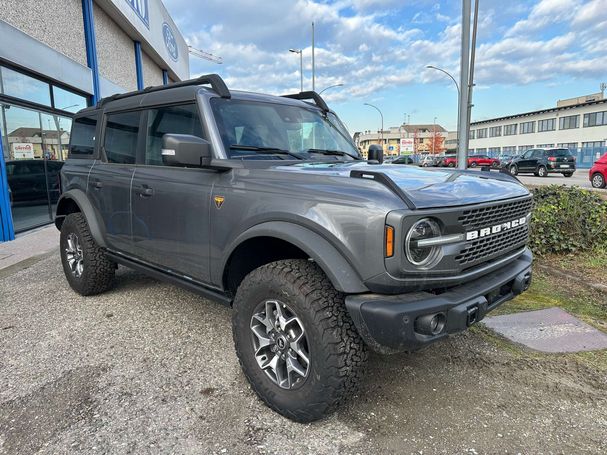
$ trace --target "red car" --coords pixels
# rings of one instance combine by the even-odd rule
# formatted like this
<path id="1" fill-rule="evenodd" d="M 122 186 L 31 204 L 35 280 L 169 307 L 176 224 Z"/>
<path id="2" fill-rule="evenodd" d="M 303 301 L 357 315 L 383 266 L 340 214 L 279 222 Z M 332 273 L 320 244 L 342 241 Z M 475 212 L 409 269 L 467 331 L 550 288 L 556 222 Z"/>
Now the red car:
<path id="1" fill-rule="evenodd" d="M 605 188 L 607 179 L 607 153 L 600 158 L 600 159 L 596 161 L 592 167 L 589 172 L 589 178 L 591 183 L 593 187 L 598 188 Z"/>
<path id="2" fill-rule="evenodd" d="M 468 167 L 473 168 L 480 166 L 484 166 L 499 167 L 500 163 L 498 159 L 489 157 L 485 155 L 469 155 L 467 161 Z M 451 167 L 455 167 L 457 164 L 457 160 L 455 156 L 446 156 L 441 162 L 441 166 Z"/>

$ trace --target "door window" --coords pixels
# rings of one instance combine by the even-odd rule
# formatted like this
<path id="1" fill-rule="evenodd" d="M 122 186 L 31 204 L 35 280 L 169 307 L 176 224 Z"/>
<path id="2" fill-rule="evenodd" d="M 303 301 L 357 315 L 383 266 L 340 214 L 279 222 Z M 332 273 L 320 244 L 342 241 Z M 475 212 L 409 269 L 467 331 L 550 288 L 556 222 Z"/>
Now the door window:
<path id="1" fill-rule="evenodd" d="M 123 113 L 108 114 L 105 131 L 104 146 L 105 153 L 108 163 L 125 164 L 134 164 L 136 160 L 136 154 L 139 126 L 140 112 L 127 112 Z"/>
<path id="2" fill-rule="evenodd" d="M 202 138 L 203 134 L 200 119 L 197 108 L 195 104 L 189 104 L 178 106 L 169 106 L 150 110 L 148 115 L 146 141 L 145 164 L 162 166 L 163 162 L 161 153 L 164 134 L 186 134 L 196 136 Z"/>

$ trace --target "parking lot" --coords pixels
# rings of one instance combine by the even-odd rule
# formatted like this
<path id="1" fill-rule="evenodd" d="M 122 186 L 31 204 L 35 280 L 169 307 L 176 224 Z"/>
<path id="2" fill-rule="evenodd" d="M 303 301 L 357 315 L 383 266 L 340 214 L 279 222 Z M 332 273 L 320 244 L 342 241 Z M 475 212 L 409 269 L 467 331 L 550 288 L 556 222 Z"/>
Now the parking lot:
<path id="1" fill-rule="evenodd" d="M 331 417 L 308 426 L 291 422 L 270 411 L 253 395 L 240 371 L 231 340 L 230 310 L 190 293 L 121 268 L 113 289 L 104 295 L 86 298 L 72 292 L 65 281 L 57 254 L 51 254 L 29 267 L 0 273 L 1 312 L 0 317 L 0 453 L 241 453 L 604 453 L 607 449 L 607 378 L 605 371 L 577 361 L 572 355 L 543 355 L 523 350 L 479 328 L 413 354 L 384 357 L 372 354 L 361 392 Z"/>

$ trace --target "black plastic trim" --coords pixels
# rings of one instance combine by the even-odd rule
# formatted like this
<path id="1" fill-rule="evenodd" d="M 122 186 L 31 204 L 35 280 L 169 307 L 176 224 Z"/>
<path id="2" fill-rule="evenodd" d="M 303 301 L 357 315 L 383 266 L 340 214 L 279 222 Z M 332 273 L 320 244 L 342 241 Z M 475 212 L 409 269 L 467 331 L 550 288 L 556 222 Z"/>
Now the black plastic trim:
<path id="1" fill-rule="evenodd" d="M 328 106 L 324 100 L 319 94 L 314 91 L 305 91 L 296 94 L 282 95 L 282 97 L 300 100 L 313 100 L 318 107 L 325 112 L 329 112 L 330 110 Z"/>
<path id="2" fill-rule="evenodd" d="M 408 208 L 412 210 L 418 209 L 412 200 L 405 191 L 400 188 L 389 176 L 381 172 L 370 171 L 352 170 L 350 173 L 350 177 L 376 181 L 387 187 L 404 201 Z"/>

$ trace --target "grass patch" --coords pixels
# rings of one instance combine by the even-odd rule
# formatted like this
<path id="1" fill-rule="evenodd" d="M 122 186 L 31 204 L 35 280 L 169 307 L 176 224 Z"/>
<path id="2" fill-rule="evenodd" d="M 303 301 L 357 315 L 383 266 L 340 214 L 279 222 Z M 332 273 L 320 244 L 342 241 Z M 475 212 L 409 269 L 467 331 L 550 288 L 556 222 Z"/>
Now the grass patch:
<path id="1" fill-rule="evenodd" d="M 549 266 L 555 266 L 565 271 L 573 273 L 590 281 L 603 284 L 607 282 L 607 245 L 590 251 L 566 255 L 550 255 L 540 258 L 535 258 L 539 263 Z"/>

